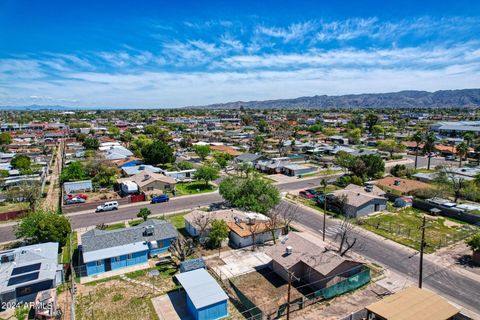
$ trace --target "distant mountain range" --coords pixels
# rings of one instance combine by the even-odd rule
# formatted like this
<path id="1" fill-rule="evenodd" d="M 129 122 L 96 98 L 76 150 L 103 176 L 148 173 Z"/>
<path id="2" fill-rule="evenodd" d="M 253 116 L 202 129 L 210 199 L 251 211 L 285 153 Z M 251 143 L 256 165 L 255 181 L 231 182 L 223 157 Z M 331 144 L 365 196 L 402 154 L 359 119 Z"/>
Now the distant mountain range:
<path id="1" fill-rule="evenodd" d="M 480 107 L 480 89 L 462 89 L 460 90 L 443 90 L 432 92 L 411 90 L 389 93 L 357 94 L 343 95 L 337 96 L 319 95 L 308 97 L 302 97 L 290 99 L 282 99 L 258 101 L 240 101 L 214 104 L 203 106 L 191 106 L 186 108 L 232 109 L 237 109 L 242 107 L 256 109 L 266 109 L 281 108 L 286 109 L 315 108 L 437 108 L 460 107 Z M 122 108 L 109 106 L 87 107 L 70 107 L 58 105 L 32 105 L 28 106 L 0 106 L 0 110 L 29 110 L 33 111 L 40 110 L 92 110 L 101 109 L 105 110 L 124 109 L 159 109 L 154 107 L 141 107 Z"/>
<path id="2" fill-rule="evenodd" d="M 480 107 L 480 89 L 463 89 L 461 90 L 444 90 L 433 92 L 411 90 L 391 93 L 357 94 L 334 96 L 322 95 L 320 96 L 302 97 L 290 99 L 283 99 L 259 101 L 241 101 L 207 105 L 203 107 L 213 109 L 236 109 L 241 107 L 257 109 L 276 108 L 294 109 L 303 108 L 383 108 L 387 107 L 406 108 L 435 108 L 458 107 Z"/>

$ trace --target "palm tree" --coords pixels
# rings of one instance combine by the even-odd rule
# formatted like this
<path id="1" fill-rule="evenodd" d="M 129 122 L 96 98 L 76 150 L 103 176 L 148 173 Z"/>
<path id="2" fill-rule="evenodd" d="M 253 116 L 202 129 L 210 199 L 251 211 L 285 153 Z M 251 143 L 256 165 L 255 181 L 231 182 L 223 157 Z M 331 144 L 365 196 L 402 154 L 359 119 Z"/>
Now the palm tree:
<path id="1" fill-rule="evenodd" d="M 466 142 L 462 142 L 456 147 L 457 153 L 458 154 L 460 159 L 459 166 L 460 168 L 462 164 L 462 159 L 467 155 L 469 148 L 469 147 Z"/>
<path id="2" fill-rule="evenodd" d="M 474 135 L 470 132 L 466 132 L 465 134 L 464 132 L 463 138 L 465 142 L 466 142 L 468 146 L 471 146 L 472 142 L 474 139 Z"/>
<path id="3" fill-rule="evenodd" d="M 415 171 L 417 168 L 418 155 L 419 145 L 421 144 L 423 140 L 423 136 L 422 132 L 418 131 L 416 131 L 412 137 L 412 140 L 416 143 L 415 154 Z"/>
<path id="4" fill-rule="evenodd" d="M 436 139 L 436 138 L 435 134 L 431 131 L 430 131 L 426 133 L 424 139 L 424 150 L 428 155 L 428 162 L 427 169 L 430 170 L 431 157 L 430 153 L 433 152 Z"/>

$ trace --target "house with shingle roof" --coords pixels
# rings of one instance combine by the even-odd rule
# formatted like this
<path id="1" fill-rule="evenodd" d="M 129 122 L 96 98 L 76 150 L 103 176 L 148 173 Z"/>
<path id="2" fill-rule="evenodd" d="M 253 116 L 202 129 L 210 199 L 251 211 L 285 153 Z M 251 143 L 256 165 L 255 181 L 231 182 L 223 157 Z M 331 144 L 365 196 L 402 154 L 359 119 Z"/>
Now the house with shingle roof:
<path id="1" fill-rule="evenodd" d="M 294 232 L 291 232 L 276 244 L 266 247 L 265 252 L 272 260 L 270 266 L 272 270 L 286 281 L 289 279 L 289 273 L 293 273 L 296 281 L 307 283 L 316 290 L 331 286 L 357 274 L 365 270 L 364 264 L 357 261 L 346 259 L 335 253 L 326 249 L 326 244 L 319 241 L 319 245 L 305 238 Z M 364 283 L 358 283 L 359 287 Z"/>
<path id="2" fill-rule="evenodd" d="M 385 196 L 386 194 L 383 190 L 375 186 L 359 186 L 354 184 L 350 184 L 345 189 L 334 191 L 333 194 L 337 200 L 343 199 L 343 213 L 349 217 L 359 217 L 384 210 L 386 209 L 387 199 Z"/>
<path id="3" fill-rule="evenodd" d="M 110 231 L 95 229 L 88 231 L 81 236 L 81 245 L 80 250 L 85 268 L 85 275 L 89 276 L 111 271 L 136 265 L 146 263 L 150 257 L 167 252 L 171 244 L 177 238 L 177 231 L 173 225 L 167 221 L 163 220 L 152 219 L 148 220 L 137 226 Z"/>

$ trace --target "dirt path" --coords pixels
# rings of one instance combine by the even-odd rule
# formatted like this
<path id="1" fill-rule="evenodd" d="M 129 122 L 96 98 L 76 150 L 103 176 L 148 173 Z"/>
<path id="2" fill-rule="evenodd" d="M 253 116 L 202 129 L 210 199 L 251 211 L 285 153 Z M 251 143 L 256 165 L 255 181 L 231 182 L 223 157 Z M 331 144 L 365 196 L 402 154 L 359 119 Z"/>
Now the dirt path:
<path id="1" fill-rule="evenodd" d="M 43 208 L 46 210 L 50 210 L 57 211 L 58 209 L 60 193 L 59 187 L 60 187 L 59 177 L 62 169 L 63 160 L 64 144 L 65 142 L 61 141 L 57 149 L 57 153 L 55 163 L 52 169 L 52 173 L 49 176 L 49 186 L 46 197 L 43 204 Z"/>

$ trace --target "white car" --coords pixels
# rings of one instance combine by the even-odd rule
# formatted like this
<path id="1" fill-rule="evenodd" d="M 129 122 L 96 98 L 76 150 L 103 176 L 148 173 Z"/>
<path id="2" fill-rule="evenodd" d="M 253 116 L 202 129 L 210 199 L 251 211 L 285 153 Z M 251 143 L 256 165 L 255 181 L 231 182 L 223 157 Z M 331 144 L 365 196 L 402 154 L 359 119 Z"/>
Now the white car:
<path id="1" fill-rule="evenodd" d="M 118 206 L 119 206 L 117 201 L 110 201 L 112 202 L 107 202 L 102 205 L 97 206 L 96 211 L 97 212 L 102 212 L 107 211 L 118 210 Z"/>

